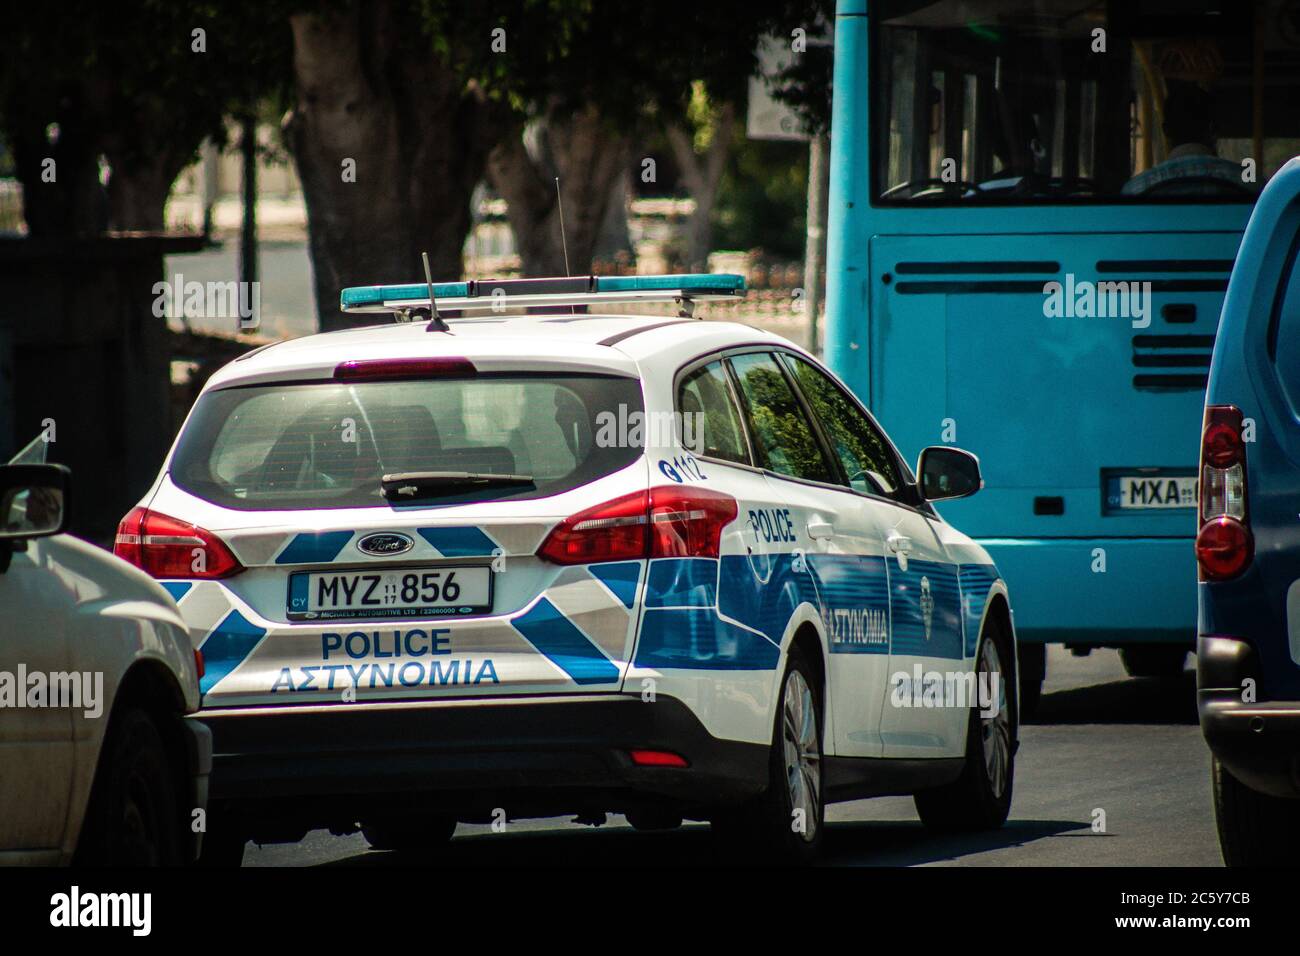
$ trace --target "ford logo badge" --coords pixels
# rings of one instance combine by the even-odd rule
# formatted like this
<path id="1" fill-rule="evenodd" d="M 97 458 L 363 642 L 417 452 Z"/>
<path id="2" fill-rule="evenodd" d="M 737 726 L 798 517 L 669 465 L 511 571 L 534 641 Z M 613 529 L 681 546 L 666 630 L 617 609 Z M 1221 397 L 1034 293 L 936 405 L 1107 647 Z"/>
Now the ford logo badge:
<path id="1" fill-rule="evenodd" d="M 378 556 L 389 556 L 402 554 L 410 550 L 413 546 L 413 539 L 408 535 L 392 532 L 384 532 L 366 535 L 358 540 L 356 546 L 362 553 Z"/>

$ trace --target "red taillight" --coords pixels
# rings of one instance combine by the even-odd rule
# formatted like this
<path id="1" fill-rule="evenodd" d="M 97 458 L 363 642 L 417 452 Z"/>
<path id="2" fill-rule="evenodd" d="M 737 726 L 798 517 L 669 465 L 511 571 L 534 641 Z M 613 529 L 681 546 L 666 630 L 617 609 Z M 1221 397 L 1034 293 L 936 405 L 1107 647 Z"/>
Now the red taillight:
<path id="1" fill-rule="evenodd" d="M 1235 428 L 1229 421 L 1215 420 L 1206 422 L 1203 439 L 1203 453 L 1206 464 L 1219 468 L 1226 468 L 1242 460 L 1243 449 L 1239 423 Z"/>
<path id="2" fill-rule="evenodd" d="M 1219 581 L 1237 577 L 1253 559 L 1253 536 L 1250 530 L 1247 509 L 1247 474 L 1242 412 L 1232 405 L 1211 405 L 1206 407 L 1202 435 L 1199 487 L 1199 530 L 1195 544 L 1201 580 Z"/>
<path id="3" fill-rule="evenodd" d="M 1248 565 L 1253 557 L 1253 537 L 1249 529 L 1239 519 L 1223 516 L 1206 523 L 1201 527 L 1196 540 L 1196 553 L 1203 580 L 1215 581 L 1231 579 L 1239 575 Z"/>
<path id="4" fill-rule="evenodd" d="M 538 552 L 540 556 L 555 563 L 568 565 L 643 558 L 647 556 L 648 522 L 648 493 L 643 491 L 626 495 L 571 516 L 558 524 L 548 535 Z"/>
<path id="5" fill-rule="evenodd" d="M 115 554 L 157 578 L 212 579 L 227 577 L 244 569 L 225 544 L 213 533 L 189 523 L 138 506 L 127 514 L 118 527 L 113 550 Z"/>
<path id="6" fill-rule="evenodd" d="M 472 362 L 462 357 L 439 356 L 441 357 L 401 358 L 377 360 L 356 360 L 340 363 L 335 369 L 334 378 L 341 381 L 386 380 L 446 376 L 473 376 L 477 370 Z"/>
<path id="7" fill-rule="evenodd" d="M 737 517 L 738 505 L 734 498 L 709 489 L 666 486 L 622 496 L 567 518 L 554 528 L 538 551 L 540 556 L 555 563 L 568 565 L 632 559 L 668 557 L 719 557 L 722 529 Z"/>
<path id="8" fill-rule="evenodd" d="M 651 489 L 651 509 L 652 557 L 719 557 L 722 529 L 736 518 L 738 511 L 736 499 L 709 489 L 667 486 Z"/>
<path id="9" fill-rule="evenodd" d="M 633 764 L 639 766 L 685 768 L 690 765 L 684 757 L 672 752 L 640 749 L 629 751 Z"/>
<path id="10" fill-rule="evenodd" d="M 201 649 L 194 649 L 194 656 L 197 674 L 198 679 L 202 679 L 205 675 L 205 661 Z"/>

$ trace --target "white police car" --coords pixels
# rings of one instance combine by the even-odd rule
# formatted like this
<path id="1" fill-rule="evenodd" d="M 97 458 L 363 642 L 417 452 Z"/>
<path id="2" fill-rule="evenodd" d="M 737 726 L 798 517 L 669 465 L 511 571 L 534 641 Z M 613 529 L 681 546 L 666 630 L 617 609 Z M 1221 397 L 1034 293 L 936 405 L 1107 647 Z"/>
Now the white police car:
<path id="1" fill-rule="evenodd" d="M 689 319 L 695 300 L 745 294 L 741 277 L 700 275 L 470 282 L 344 290 L 344 309 L 395 312 L 399 322 L 273 344 L 230 363 L 206 384 L 154 486 L 120 526 L 116 552 L 154 574 L 175 597 L 206 662 L 201 718 L 215 734 L 208 853 L 236 859 L 246 841 L 296 841 L 310 828 L 363 832 L 376 848 L 415 848 L 446 840 L 459 821 L 576 813 L 583 821 L 622 811 L 639 828 L 704 818 L 797 859 L 811 855 L 822 835 L 825 802 L 911 792 L 927 824 L 997 827 L 1009 812 L 1017 731 L 1014 637 L 1007 592 L 987 554 L 935 514 L 929 500 L 971 494 L 981 486 L 975 457 L 943 446 L 921 453 L 920 484 L 872 418 L 816 360 L 780 337 L 737 324 Z M 677 318 L 579 314 L 608 301 L 677 300 Z M 509 307 L 551 305 L 550 315 L 504 315 Z M 428 318 L 430 297 L 457 319 Z"/>

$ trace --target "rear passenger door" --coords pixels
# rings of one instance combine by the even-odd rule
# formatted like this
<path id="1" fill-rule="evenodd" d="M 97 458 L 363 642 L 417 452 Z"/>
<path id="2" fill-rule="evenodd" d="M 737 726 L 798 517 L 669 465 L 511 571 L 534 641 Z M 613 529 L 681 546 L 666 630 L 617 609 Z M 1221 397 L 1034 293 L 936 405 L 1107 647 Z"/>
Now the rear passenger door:
<path id="1" fill-rule="evenodd" d="M 828 641 L 826 737 L 839 755 L 880 756 L 879 714 L 888 672 L 887 587 L 880 533 L 860 501 L 843 483 L 841 468 L 822 437 L 783 360 L 774 352 L 748 352 L 730 357 L 745 406 L 756 455 L 766 468 L 774 502 L 772 524 L 789 533 L 789 540 L 777 541 L 783 560 L 772 588 L 792 592 L 790 600 L 808 601 L 815 607 Z M 760 515 L 759 533 L 767 533 Z"/>
<path id="2" fill-rule="evenodd" d="M 846 511 L 845 523 L 862 527 L 862 563 L 868 582 L 849 591 L 853 604 L 871 606 L 881 577 L 888 583 L 888 662 L 877 720 L 884 756 L 942 756 L 963 745 L 967 710 L 949 707 L 903 706 L 893 692 L 895 675 L 903 673 L 914 679 L 918 665 L 922 675 L 946 674 L 963 668 L 963 647 L 957 574 L 927 515 L 917 508 L 900 459 L 881 431 L 850 395 L 824 371 L 800 356 L 785 352 L 782 359 L 788 364 L 855 501 Z"/>

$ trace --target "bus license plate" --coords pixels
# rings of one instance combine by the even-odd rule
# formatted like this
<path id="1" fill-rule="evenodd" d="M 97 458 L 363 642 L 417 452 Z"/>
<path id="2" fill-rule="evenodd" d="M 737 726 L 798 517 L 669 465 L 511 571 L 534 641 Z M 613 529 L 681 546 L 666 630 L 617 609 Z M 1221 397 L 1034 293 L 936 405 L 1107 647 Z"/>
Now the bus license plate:
<path id="1" fill-rule="evenodd" d="M 430 567 L 293 573 L 290 578 L 287 612 L 290 620 L 316 620 L 372 618 L 437 617 L 489 613 L 491 606 L 491 570 L 488 566 Z"/>
<path id="2" fill-rule="evenodd" d="M 1194 508 L 1197 504 L 1197 478 L 1193 475 L 1120 475 L 1109 476 L 1107 495 L 1107 503 L 1110 508 L 1124 510 L 1138 510 L 1184 508 Z"/>

